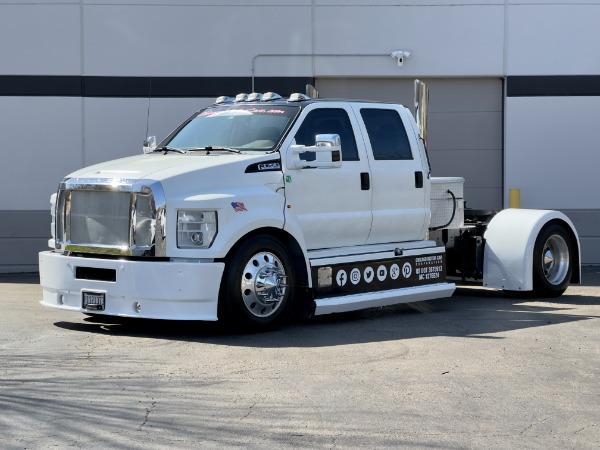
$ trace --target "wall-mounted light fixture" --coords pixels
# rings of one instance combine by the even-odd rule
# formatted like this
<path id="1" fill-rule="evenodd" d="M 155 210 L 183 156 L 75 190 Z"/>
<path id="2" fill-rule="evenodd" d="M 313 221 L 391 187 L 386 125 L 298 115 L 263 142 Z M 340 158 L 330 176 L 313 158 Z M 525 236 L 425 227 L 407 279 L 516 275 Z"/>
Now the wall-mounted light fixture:
<path id="1" fill-rule="evenodd" d="M 397 51 L 392 52 L 390 56 L 397 59 L 398 63 L 398 66 L 403 66 L 404 60 L 411 56 L 411 52 L 402 50 L 395 50 Z"/>

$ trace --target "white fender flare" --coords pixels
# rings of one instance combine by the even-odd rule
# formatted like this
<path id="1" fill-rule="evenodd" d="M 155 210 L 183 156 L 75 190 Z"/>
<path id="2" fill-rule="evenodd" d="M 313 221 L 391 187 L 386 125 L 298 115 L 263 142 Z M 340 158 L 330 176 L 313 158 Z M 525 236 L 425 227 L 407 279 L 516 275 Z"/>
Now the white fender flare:
<path id="1" fill-rule="evenodd" d="M 579 237 L 571 221 L 562 212 L 548 210 L 514 209 L 507 209 L 501 211 L 492 218 L 484 235 L 485 240 L 483 286 L 513 291 L 533 291 L 533 252 L 536 240 L 543 227 L 551 221 L 556 221 L 561 223 L 572 232 L 572 241 L 576 247 L 573 251 L 573 273 L 571 282 L 580 283 L 580 248 Z"/>

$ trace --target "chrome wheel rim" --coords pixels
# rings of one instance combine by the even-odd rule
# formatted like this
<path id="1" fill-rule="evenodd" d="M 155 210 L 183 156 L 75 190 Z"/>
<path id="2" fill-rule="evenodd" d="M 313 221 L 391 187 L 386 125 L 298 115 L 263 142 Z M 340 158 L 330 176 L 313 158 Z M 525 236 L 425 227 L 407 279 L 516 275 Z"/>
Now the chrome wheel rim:
<path id="1" fill-rule="evenodd" d="M 567 243 L 563 237 L 559 235 L 552 235 L 547 240 L 544 245 L 542 253 L 542 267 L 545 278 L 551 285 L 559 285 L 564 281 L 569 269 L 569 253 Z"/>
<path id="2" fill-rule="evenodd" d="M 287 277 L 284 266 L 279 258 L 271 252 L 259 252 L 249 259 L 242 272 L 241 287 L 241 292 L 244 304 L 249 312 L 256 317 L 263 318 L 268 317 L 276 313 L 282 305 L 286 295 L 287 289 Z"/>

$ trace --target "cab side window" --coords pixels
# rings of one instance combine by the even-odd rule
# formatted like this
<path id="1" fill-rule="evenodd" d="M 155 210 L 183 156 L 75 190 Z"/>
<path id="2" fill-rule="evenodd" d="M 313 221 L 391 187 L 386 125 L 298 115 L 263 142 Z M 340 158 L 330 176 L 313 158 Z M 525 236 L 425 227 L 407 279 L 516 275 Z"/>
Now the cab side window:
<path id="1" fill-rule="evenodd" d="M 348 116 L 344 109 L 332 108 L 322 108 L 313 110 L 306 116 L 295 137 L 296 144 L 300 145 L 311 146 L 315 146 L 315 137 L 319 134 L 338 134 L 341 140 L 342 156 L 342 161 L 359 161 L 357 146 L 352 126 Z M 314 152 L 306 152 L 301 155 L 301 159 L 308 160 L 314 160 Z"/>
<path id="2" fill-rule="evenodd" d="M 396 110 L 388 109 L 368 109 L 364 108 L 360 112 L 366 127 L 375 160 L 409 160 L 413 159 L 409 141 L 403 124 L 401 118 Z"/>

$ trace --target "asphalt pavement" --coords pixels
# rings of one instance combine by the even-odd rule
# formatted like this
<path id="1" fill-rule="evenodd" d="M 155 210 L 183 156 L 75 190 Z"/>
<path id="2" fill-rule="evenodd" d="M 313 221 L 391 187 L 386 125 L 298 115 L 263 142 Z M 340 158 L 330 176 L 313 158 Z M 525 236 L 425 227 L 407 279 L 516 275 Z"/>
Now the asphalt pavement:
<path id="1" fill-rule="evenodd" d="M 462 288 L 450 299 L 318 317 L 309 321 L 288 323 L 280 329 L 255 335 L 230 332 L 213 323 L 136 320 L 118 322 L 47 309 L 38 304 L 42 294 L 36 275 L 0 275 L 0 449 L 96 448 L 133 449 L 243 448 L 250 449 L 277 448 L 401 448 L 494 449 L 519 448 L 600 449 L 600 267 L 586 267 L 583 286 L 571 286 L 560 299 L 538 301 L 510 298 L 499 292 L 478 288 Z"/>

